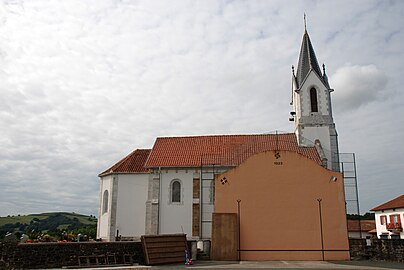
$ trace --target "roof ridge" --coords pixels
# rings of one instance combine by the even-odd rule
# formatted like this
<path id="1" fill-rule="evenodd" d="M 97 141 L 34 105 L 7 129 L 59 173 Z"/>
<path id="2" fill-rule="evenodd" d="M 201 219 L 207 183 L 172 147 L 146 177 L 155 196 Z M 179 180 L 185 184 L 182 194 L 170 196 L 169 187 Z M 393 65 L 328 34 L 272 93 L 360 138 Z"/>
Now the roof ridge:
<path id="1" fill-rule="evenodd" d="M 295 133 L 289 132 L 285 132 L 287 133 L 282 133 L 274 134 L 276 133 L 270 134 L 266 133 L 248 134 L 221 134 L 203 135 L 198 135 L 180 136 L 168 136 L 158 137 L 155 139 L 174 138 L 192 138 L 211 137 L 224 137 L 243 136 L 262 136 L 289 135 L 295 135 Z"/>
<path id="2" fill-rule="evenodd" d="M 240 164 L 244 160 L 250 156 L 257 153 L 272 150 L 282 150 L 293 151 L 303 155 L 321 164 L 321 161 L 315 146 L 298 146 L 297 139 L 295 133 L 283 133 L 281 134 L 252 134 L 220 135 L 189 136 L 177 137 L 161 137 L 157 138 L 145 165 L 145 167 L 167 167 L 180 166 L 184 167 L 197 166 L 201 166 L 201 164 L 214 164 L 219 165 Z"/>

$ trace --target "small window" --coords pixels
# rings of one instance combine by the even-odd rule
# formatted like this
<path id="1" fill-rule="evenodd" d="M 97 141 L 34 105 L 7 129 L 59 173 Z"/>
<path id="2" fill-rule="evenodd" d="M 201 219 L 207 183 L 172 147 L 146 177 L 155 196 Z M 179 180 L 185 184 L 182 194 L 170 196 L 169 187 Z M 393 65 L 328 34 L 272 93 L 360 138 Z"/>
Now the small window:
<path id="1" fill-rule="evenodd" d="M 311 88 L 310 91 L 311 110 L 311 112 L 318 112 L 318 107 L 317 96 L 317 92 L 315 88 Z"/>
<path id="2" fill-rule="evenodd" d="M 173 180 L 171 184 L 171 202 L 174 203 L 180 203 L 181 201 L 181 184 L 179 180 Z"/>
<path id="3" fill-rule="evenodd" d="M 387 221 L 387 217 L 385 215 L 381 215 L 383 216 L 380 216 L 380 219 L 381 225 L 386 225 Z"/>
<path id="4" fill-rule="evenodd" d="M 103 214 L 108 212 L 108 200 L 109 194 L 107 190 L 105 190 L 103 196 L 103 205 L 102 212 Z"/>
<path id="5" fill-rule="evenodd" d="M 401 239 L 400 234 L 392 234 L 391 237 L 391 239 Z"/>
<path id="6" fill-rule="evenodd" d="M 400 217 L 397 213 L 397 215 L 390 215 L 390 222 L 393 223 L 400 223 Z"/>

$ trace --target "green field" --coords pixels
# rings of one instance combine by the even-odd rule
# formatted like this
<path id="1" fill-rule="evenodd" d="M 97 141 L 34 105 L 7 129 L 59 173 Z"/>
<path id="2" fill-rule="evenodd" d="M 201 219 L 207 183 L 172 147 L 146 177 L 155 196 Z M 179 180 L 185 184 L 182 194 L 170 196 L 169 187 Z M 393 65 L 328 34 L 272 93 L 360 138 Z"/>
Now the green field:
<path id="1" fill-rule="evenodd" d="M 13 232 L 20 237 L 23 233 L 28 235 L 34 239 L 40 234 L 48 234 L 52 236 L 59 237 L 64 232 L 76 234 L 81 233 L 89 236 L 95 239 L 97 219 L 92 216 L 83 215 L 75 213 L 59 212 L 50 212 L 52 213 L 47 213 L 1 217 L 0 218 L 0 240 L 3 239 L 8 232 Z"/>
<path id="2" fill-rule="evenodd" d="M 97 222 L 96 218 L 85 215 L 77 214 L 78 213 L 58 212 L 48 212 L 50 213 L 32 214 L 28 215 L 14 216 L 0 217 L 0 226 L 7 224 L 15 224 L 19 222 L 19 223 L 24 224 L 30 224 L 31 221 L 35 218 L 42 220 L 47 218 L 51 216 L 55 216 L 56 214 L 60 214 L 70 219 L 72 219 L 77 218 L 81 223 L 86 224 L 96 224 Z"/>

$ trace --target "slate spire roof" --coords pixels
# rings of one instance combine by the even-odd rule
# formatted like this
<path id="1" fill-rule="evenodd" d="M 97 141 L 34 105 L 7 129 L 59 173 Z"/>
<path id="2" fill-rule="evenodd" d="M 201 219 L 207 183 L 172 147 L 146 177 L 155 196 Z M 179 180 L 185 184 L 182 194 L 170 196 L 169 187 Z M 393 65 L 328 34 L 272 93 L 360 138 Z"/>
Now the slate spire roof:
<path id="1" fill-rule="evenodd" d="M 311 42 L 308 33 L 306 29 L 303 38 L 300 52 L 298 65 L 297 70 L 297 80 L 299 85 L 301 84 L 311 69 L 313 69 L 321 78 L 322 76 L 321 71 L 318 62 Z"/>
<path id="2" fill-rule="evenodd" d="M 312 70 L 317 73 L 318 76 L 324 80 L 322 75 L 321 70 L 319 65 L 315 54 L 314 49 L 310 40 L 307 30 L 305 30 L 303 37 L 299 58 L 297 69 L 296 80 L 298 86 L 299 88 L 310 71 L 311 70 Z"/>

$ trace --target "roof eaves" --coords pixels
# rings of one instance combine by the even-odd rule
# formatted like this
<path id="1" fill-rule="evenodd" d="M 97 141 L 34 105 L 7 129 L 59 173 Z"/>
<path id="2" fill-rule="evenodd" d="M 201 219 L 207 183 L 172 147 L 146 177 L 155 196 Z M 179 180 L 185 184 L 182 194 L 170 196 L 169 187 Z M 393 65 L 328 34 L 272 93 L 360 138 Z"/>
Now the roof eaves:
<path id="1" fill-rule="evenodd" d="M 395 209 L 399 209 L 404 208 L 404 194 L 402 195 L 401 195 L 376 207 L 371 209 L 370 211 L 377 211 Z"/>
<path id="2" fill-rule="evenodd" d="M 133 155 L 137 153 L 137 152 L 141 152 L 148 151 L 148 157 L 150 156 L 151 150 L 152 149 L 136 149 L 130 153 L 110 167 L 106 170 L 102 172 L 98 175 L 99 177 L 114 173 L 114 172 L 121 173 L 119 168 L 129 159 L 133 157 Z M 144 164 L 145 164 L 144 162 L 143 166 L 144 168 Z M 142 173 L 141 171 L 140 173 Z M 114 168 L 116 169 L 113 169 Z"/>
<path id="3" fill-rule="evenodd" d="M 310 69 L 310 70 L 307 74 L 303 81 L 302 82 L 299 86 L 299 88 L 295 91 L 300 91 L 305 82 L 309 76 L 310 73 L 313 72 L 314 72 L 317 77 L 324 85 L 328 90 L 330 88 L 328 87 L 327 86 L 324 82 L 322 78 L 323 77 L 321 77 L 312 69 Z"/>
<path id="4" fill-rule="evenodd" d="M 104 177 L 110 175 L 118 175 L 123 174 L 127 175 L 134 174 L 134 175 L 141 174 L 149 174 L 150 172 L 150 170 L 146 170 L 148 171 L 138 172 L 109 172 L 97 175 L 99 176 L 97 177 Z"/>

